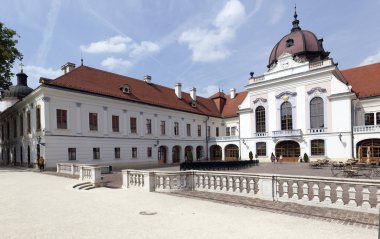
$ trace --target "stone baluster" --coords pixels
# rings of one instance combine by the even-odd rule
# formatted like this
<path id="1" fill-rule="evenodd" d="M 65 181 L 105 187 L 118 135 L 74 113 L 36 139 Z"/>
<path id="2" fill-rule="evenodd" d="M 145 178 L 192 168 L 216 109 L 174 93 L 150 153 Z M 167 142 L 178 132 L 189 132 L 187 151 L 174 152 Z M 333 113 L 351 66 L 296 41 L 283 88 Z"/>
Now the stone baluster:
<path id="1" fill-rule="evenodd" d="M 331 196 L 331 187 L 330 185 L 326 183 L 324 188 L 324 192 L 325 196 L 323 202 L 325 204 L 330 204 L 332 203 Z"/>
<path id="2" fill-rule="evenodd" d="M 215 188 L 217 190 L 221 190 L 221 177 L 219 176 L 216 177 Z"/>
<path id="3" fill-rule="evenodd" d="M 348 206 L 353 207 L 357 208 L 355 207 L 357 207 L 356 198 L 355 199 L 356 192 L 355 185 L 350 185 L 349 187 L 348 194 L 349 192 L 349 197 Z"/>
<path id="4" fill-rule="evenodd" d="M 302 193 L 303 191 L 302 201 L 307 202 L 309 201 L 308 192 L 308 182 L 303 182 L 302 189 L 303 190 Z"/>
<path id="5" fill-rule="evenodd" d="M 203 188 L 207 188 L 205 189 L 209 188 L 209 177 L 207 174 L 204 178 L 204 181 Z"/>
<path id="6" fill-rule="evenodd" d="M 165 177 L 165 182 L 164 189 L 169 188 L 170 189 L 171 188 L 170 185 L 170 177 L 168 176 Z"/>
<path id="7" fill-rule="evenodd" d="M 243 177 L 241 180 L 241 186 L 240 188 L 242 193 L 248 193 L 248 181 L 246 177 Z"/>
<path id="8" fill-rule="evenodd" d="M 342 206 L 344 205 L 343 198 L 343 189 L 341 185 L 337 185 L 336 190 L 337 199 L 335 203 L 338 205 L 336 206 Z"/>
<path id="9" fill-rule="evenodd" d="M 215 190 L 215 176 L 210 176 L 210 181 L 209 188 L 213 190 Z"/>
<path id="10" fill-rule="evenodd" d="M 228 184 L 227 177 L 225 176 L 223 176 L 221 190 L 227 191 L 228 189 L 227 188 Z"/>
<path id="11" fill-rule="evenodd" d="M 318 203 L 320 202 L 319 195 L 319 186 L 318 182 L 313 182 L 313 188 L 312 186 L 313 194 L 313 200 L 312 198 L 313 203 Z"/>
<path id="12" fill-rule="evenodd" d="M 259 191 L 259 185 L 258 181 L 259 183 L 259 178 L 258 177 L 253 180 L 254 182 L 253 181 L 254 185 L 254 194 L 257 194 Z"/>
<path id="13" fill-rule="evenodd" d="M 370 209 L 371 207 L 369 200 L 370 196 L 369 186 L 363 186 L 362 195 L 362 203 L 361 207 L 365 209 Z"/>
<path id="14" fill-rule="evenodd" d="M 378 212 L 380 208 L 380 191 L 378 187 L 376 187 L 376 208 Z"/>
<path id="15" fill-rule="evenodd" d="M 298 201 L 299 197 L 298 196 L 298 185 L 297 181 L 293 181 L 292 186 L 292 194 L 293 192 L 291 199 L 293 201 Z"/>
<path id="16" fill-rule="evenodd" d="M 285 181 L 283 184 L 283 193 L 282 197 L 284 200 L 288 200 L 289 198 L 289 187 L 291 182 L 289 181 Z"/>
<path id="17" fill-rule="evenodd" d="M 234 188 L 233 192 L 234 191 L 235 192 L 240 192 L 241 190 L 240 186 L 240 182 L 241 182 L 239 177 L 235 177 Z"/>
<path id="18" fill-rule="evenodd" d="M 233 177 L 228 177 L 227 184 L 227 191 L 231 191 L 232 190 L 233 192 Z"/>

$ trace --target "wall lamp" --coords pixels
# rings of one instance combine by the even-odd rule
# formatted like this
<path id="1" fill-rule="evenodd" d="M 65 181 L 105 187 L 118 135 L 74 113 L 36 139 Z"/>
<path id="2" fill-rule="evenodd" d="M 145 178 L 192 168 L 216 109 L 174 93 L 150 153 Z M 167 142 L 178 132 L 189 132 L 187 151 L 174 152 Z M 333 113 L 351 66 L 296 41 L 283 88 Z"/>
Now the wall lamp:
<path id="1" fill-rule="evenodd" d="M 45 143 L 41 143 L 42 137 L 40 136 L 38 136 L 37 139 L 38 146 L 39 145 L 45 146 Z"/>
<path id="2" fill-rule="evenodd" d="M 341 143 L 342 141 L 342 134 L 340 132 L 338 136 L 340 141 Z"/>
<path id="3" fill-rule="evenodd" d="M 157 138 L 156 143 L 155 145 L 154 143 L 154 147 L 157 147 L 159 144 L 159 140 Z"/>

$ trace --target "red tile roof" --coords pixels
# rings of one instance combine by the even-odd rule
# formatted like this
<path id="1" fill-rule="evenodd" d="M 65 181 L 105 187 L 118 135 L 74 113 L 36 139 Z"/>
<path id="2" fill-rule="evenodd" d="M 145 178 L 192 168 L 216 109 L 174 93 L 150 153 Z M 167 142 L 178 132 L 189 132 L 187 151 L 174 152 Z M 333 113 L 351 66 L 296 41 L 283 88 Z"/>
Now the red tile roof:
<path id="1" fill-rule="evenodd" d="M 341 71 L 346 81 L 352 86 L 352 90 L 357 93 L 359 98 L 364 98 L 376 96 L 380 96 L 380 62 L 378 63 L 372 64 L 364 66 L 343 70 Z"/>
<path id="2" fill-rule="evenodd" d="M 247 94 L 237 94 L 237 98 L 232 100 L 228 97 L 226 106 L 221 116 L 218 110 L 212 99 L 197 96 L 196 108 L 191 106 L 191 98 L 188 93 L 182 92 L 182 99 L 178 99 L 175 93 L 174 89 L 166 87 L 153 83 L 149 84 L 143 81 L 93 68 L 86 66 L 81 66 L 54 80 L 45 80 L 43 84 L 48 86 L 52 86 L 81 91 L 106 96 L 113 97 L 125 100 L 142 103 L 177 110 L 216 117 L 223 117 L 226 113 L 227 117 L 237 116 L 238 106 L 245 97 L 239 96 Z M 127 84 L 131 90 L 130 94 L 123 93 L 120 89 L 121 86 Z"/>
<path id="3" fill-rule="evenodd" d="M 231 99 L 230 95 L 226 96 L 226 103 L 223 109 L 222 115 L 227 118 L 234 117 L 238 116 L 237 115 L 238 106 L 240 105 L 247 95 L 247 93 L 245 90 L 244 92 L 236 93 L 234 99 Z"/>

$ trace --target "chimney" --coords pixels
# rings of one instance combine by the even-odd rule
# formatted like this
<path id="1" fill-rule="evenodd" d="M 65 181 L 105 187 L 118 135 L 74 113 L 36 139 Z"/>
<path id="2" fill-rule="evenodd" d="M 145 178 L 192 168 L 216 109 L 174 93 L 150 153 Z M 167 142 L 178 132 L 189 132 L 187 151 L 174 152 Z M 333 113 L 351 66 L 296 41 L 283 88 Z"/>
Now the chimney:
<path id="1" fill-rule="evenodd" d="M 236 89 L 235 88 L 231 88 L 230 91 L 230 98 L 233 99 L 235 98 L 236 93 Z"/>
<path id="2" fill-rule="evenodd" d="M 151 76 L 149 75 L 145 75 L 144 77 L 144 81 L 149 84 L 151 84 Z"/>
<path id="3" fill-rule="evenodd" d="M 74 69 L 75 69 L 75 64 L 73 63 L 68 62 L 62 66 L 61 65 L 61 69 L 63 74 L 67 74 L 68 73 Z"/>
<path id="4" fill-rule="evenodd" d="M 181 83 L 176 83 L 175 86 L 175 92 L 176 96 L 180 99 L 182 98 L 181 93 Z"/>
<path id="5" fill-rule="evenodd" d="M 196 102 L 196 89 L 194 86 L 191 90 L 190 88 L 190 96 L 193 101 Z"/>

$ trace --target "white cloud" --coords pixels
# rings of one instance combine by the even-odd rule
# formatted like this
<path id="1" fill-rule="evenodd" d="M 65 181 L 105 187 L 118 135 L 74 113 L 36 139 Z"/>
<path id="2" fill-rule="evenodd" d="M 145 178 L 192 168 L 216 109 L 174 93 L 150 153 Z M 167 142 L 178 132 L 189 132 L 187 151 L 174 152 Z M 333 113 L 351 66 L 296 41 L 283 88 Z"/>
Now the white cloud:
<path id="1" fill-rule="evenodd" d="M 380 62 L 380 49 L 375 55 L 369 56 L 362 61 L 359 65 L 361 66 L 370 64 Z"/>
<path id="2" fill-rule="evenodd" d="M 24 71 L 28 76 L 28 86 L 32 88 L 36 88 L 39 84 L 39 81 L 40 77 L 51 78 L 49 79 L 54 79 L 61 75 L 61 71 L 58 69 L 56 70 L 52 68 L 45 68 L 38 66 L 31 65 L 27 65 L 24 67 Z"/>
<path id="3" fill-rule="evenodd" d="M 91 43 L 87 45 L 81 45 L 80 48 L 83 51 L 87 53 L 94 53 L 92 54 L 101 53 L 118 53 L 129 52 L 129 57 L 137 57 L 146 54 L 158 52 L 161 48 L 156 44 L 149 41 L 143 41 L 139 43 L 134 42 L 130 37 L 118 35 L 102 41 L 100 41 Z"/>
<path id="4" fill-rule="evenodd" d="M 208 86 L 201 88 L 199 92 L 199 95 L 205 97 L 209 97 L 218 92 L 219 91 L 219 87 L 216 85 L 208 85 Z"/>
<path id="5" fill-rule="evenodd" d="M 192 51 L 192 60 L 196 62 L 212 62 L 225 59 L 231 54 L 226 45 L 234 39 L 236 30 L 247 17 L 245 10 L 245 8 L 239 0 L 229 0 L 215 18 L 211 29 L 197 28 L 190 29 L 182 33 L 179 38 L 179 42 L 182 43 L 188 44 L 188 48 Z"/>
<path id="6" fill-rule="evenodd" d="M 271 18 L 270 21 L 270 23 L 274 24 L 279 22 L 282 18 L 284 15 L 286 9 L 285 8 L 282 0 L 277 0 L 274 4 L 274 5 Z"/>
<path id="7" fill-rule="evenodd" d="M 132 43 L 132 39 L 128 37 L 120 36 L 115 36 L 105 40 L 92 43 L 86 46 L 84 45 L 80 46 L 81 50 L 87 53 L 118 53 L 126 51 L 129 43 Z"/>
<path id="8" fill-rule="evenodd" d="M 132 66 L 133 65 L 130 61 L 119 58 L 109 57 L 107 58 L 101 62 L 101 65 L 110 69 L 121 68 L 128 68 Z"/>

